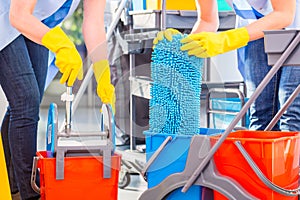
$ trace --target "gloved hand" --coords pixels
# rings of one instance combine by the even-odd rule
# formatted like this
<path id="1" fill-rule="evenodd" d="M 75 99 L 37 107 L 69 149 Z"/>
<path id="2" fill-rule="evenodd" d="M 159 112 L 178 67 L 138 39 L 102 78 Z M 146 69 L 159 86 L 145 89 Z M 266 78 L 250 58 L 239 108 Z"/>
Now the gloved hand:
<path id="1" fill-rule="evenodd" d="M 155 46 L 157 43 L 165 38 L 170 41 L 172 41 L 172 39 L 173 35 L 180 34 L 181 34 L 178 30 L 170 28 L 168 29 L 167 30 L 158 32 L 156 38 L 154 38 L 153 43 L 153 48 L 154 50 Z"/>
<path id="2" fill-rule="evenodd" d="M 93 66 L 94 75 L 97 82 L 97 93 L 103 103 L 108 104 L 110 104 L 112 107 L 113 112 L 115 113 L 115 100 L 116 102 L 115 90 L 114 86 L 111 84 L 110 73 L 110 69 L 108 60 L 101 60 L 99 61 L 94 63 Z"/>
<path id="3" fill-rule="evenodd" d="M 249 40 L 249 35 L 247 29 L 243 27 L 244 28 L 239 28 L 217 33 L 211 32 L 203 32 L 195 34 L 192 34 L 181 40 L 182 45 L 181 48 L 182 51 L 188 51 L 188 55 L 194 55 L 198 57 L 205 58 L 215 56 L 244 46 L 248 44 Z"/>
<path id="4" fill-rule="evenodd" d="M 68 86 L 72 86 L 77 78 L 81 81 L 83 77 L 82 60 L 74 44 L 73 43 L 64 32 L 60 27 L 56 26 L 56 27 L 52 29 L 45 34 L 42 39 L 42 44 L 47 48 L 56 54 L 56 59 L 55 63 L 58 68 L 63 75 L 59 82 L 62 84 L 66 82 L 67 82 Z"/>

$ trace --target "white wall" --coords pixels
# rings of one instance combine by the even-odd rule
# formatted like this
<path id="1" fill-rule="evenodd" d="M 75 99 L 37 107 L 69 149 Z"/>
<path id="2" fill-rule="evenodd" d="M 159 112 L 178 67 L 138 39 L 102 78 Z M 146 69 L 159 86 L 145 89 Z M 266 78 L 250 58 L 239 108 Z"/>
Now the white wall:
<path id="1" fill-rule="evenodd" d="M 230 51 L 230 52 L 216 56 L 211 58 L 210 69 L 210 82 L 224 83 L 225 82 L 239 82 L 243 81 L 243 79 L 238 70 L 237 64 L 236 51 Z"/>

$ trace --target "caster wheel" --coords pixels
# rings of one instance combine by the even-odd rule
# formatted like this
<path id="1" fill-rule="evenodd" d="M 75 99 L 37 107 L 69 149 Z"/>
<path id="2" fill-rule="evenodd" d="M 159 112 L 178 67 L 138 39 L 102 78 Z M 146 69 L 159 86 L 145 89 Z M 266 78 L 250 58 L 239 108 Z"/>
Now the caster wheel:
<path id="1" fill-rule="evenodd" d="M 131 180 L 130 174 L 127 172 L 121 172 L 120 175 L 119 179 L 118 186 L 120 189 L 123 189 L 129 185 Z"/>

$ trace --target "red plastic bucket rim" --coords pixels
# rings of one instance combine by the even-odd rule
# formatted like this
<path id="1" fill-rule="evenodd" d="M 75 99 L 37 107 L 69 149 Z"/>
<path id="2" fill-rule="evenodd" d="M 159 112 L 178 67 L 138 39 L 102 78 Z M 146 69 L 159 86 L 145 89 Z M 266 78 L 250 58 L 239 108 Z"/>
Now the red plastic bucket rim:
<path id="1" fill-rule="evenodd" d="M 300 132 L 294 131 L 266 131 L 246 130 L 237 130 L 239 131 L 232 132 L 227 136 L 225 140 L 230 141 L 236 141 L 238 140 L 243 141 L 247 141 L 266 142 L 277 142 L 286 140 L 290 140 L 299 139 L 300 137 Z M 217 140 L 223 135 L 221 135 L 210 136 L 212 140 Z"/>

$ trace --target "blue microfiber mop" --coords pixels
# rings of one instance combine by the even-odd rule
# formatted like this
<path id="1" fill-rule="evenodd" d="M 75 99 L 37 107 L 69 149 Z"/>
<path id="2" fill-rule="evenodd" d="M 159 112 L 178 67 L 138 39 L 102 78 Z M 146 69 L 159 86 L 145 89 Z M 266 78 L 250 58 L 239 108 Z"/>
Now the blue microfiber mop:
<path id="1" fill-rule="evenodd" d="M 185 35 L 178 34 L 173 36 L 173 40 L 171 41 L 164 39 L 157 44 L 152 54 L 151 71 L 151 77 L 153 81 L 150 92 L 151 96 L 150 103 L 150 113 L 149 130 L 155 133 L 178 134 L 193 135 L 199 133 L 200 121 L 200 100 L 202 77 L 203 59 L 188 55 L 187 53 L 180 50 L 181 45 L 180 41 Z"/>

